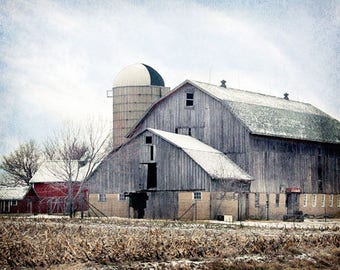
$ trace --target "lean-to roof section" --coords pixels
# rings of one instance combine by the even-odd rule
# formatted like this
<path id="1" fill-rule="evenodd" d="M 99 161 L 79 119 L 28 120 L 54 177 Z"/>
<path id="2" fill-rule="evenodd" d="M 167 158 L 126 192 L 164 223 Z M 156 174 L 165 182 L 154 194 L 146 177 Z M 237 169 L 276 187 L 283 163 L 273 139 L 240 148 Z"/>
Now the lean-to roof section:
<path id="1" fill-rule="evenodd" d="M 170 143 L 181 149 L 195 162 L 214 179 L 225 179 L 248 180 L 253 180 L 253 178 L 243 170 L 225 155 L 221 152 L 202 142 L 190 136 L 177 134 L 163 131 L 155 129 L 148 128 L 149 131 L 160 137 Z"/>
<path id="2" fill-rule="evenodd" d="M 28 192 L 30 188 L 29 186 L 20 186 L 16 187 L 4 187 L 0 188 L 0 200 L 22 200 Z"/>

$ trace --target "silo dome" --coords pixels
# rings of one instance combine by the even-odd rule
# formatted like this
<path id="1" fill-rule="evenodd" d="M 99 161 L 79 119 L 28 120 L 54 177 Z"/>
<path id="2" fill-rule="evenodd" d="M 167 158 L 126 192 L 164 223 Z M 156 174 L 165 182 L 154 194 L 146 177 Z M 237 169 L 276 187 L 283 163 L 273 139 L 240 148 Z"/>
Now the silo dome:
<path id="1" fill-rule="evenodd" d="M 113 87 L 140 86 L 159 86 L 164 87 L 164 81 L 160 74 L 156 70 L 149 66 L 145 64 L 141 63 L 130 65 L 122 69 L 117 75 L 114 80 Z"/>
<path id="2" fill-rule="evenodd" d="M 122 69 L 115 77 L 112 91 L 113 117 L 113 144 L 115 148 L 126 141 L 126 135 L 130 130 L 144 114 L 151 105 L 165 95 L 170 89 L 169 87 L 165 87 L 164 81 L 160 74 L 156 70 L 149 66 L 141 63 L 130 65 Z"/>

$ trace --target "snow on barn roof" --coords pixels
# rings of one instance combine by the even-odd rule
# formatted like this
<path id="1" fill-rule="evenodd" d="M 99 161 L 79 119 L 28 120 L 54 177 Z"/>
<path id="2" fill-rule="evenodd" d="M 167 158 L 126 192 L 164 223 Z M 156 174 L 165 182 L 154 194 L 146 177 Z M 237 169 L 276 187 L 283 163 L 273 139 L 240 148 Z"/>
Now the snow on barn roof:
<path id="1" fill-rule="evenodd" d="M 139 121 L 134 125 L 128 133 L 126 137 L 130 137 L 151 111 L 152 111 L 166 99 L 175 93 L 185 85 L 190 84 L 223 103 L 245 126 L 251 134 L 302 140 L 330 143 L 340 143 L 340 122 L 310 104 L 289 100 L 286 99 L 238 89 L 226 88 L 206 83 L 190 80 L 186 80 L 152 105 Z"/>
<path id="2" fill-rule="evenodd" d="M 253 178 L 243 170 L 225 155 L 221 152 L 202 142 L 190 136 L 177 134 L 159 130 L 155 129 L 148 128 L 147 130 L 159 136 L 168 142 L 180 148 L 187 154 L 199 165 L 214 179 L 226 179 L 249 180 L 253 180 Z"/>
<path id="3" fill-rule="evenodd" d="M 28 192 L 30 188 L 29 186 L 20 186 L 16 187 L 1 187 L 0 190 L 0 200 L 22 200 Z"/>
<path id="4" fill-rule="evenodd" d="M 37 171 L 33 176 L 30 181 L 30 183 L 50 183 L 63 182 L 67 181 L 67 175 L 71 175 L 76 179 L 72 179 L 72 181 L 82 181 L 86 174 L 87 166 L 79 168 L 78 176 L 77 174 L 78 168 L 78 161 L 72 161 L 69 168 L 65 164 L 65 162 L 60 160 L 61 161 L 46 161 L 41 165 Z"/>
<path id="5" fill-rule="evenodd" d="M 261 135 L 289 138 L 313 141 L 333 143 L 340 143 L 340 122 L 313 106 L 309 104 L 285 99 L 253 92 L 229 88 L 225 88 L 210 84 L 201 82 L 188 80 L 188 82 L 221 101 L 230 109 L 232 113 L 244 123 L 251 133 Z"/>

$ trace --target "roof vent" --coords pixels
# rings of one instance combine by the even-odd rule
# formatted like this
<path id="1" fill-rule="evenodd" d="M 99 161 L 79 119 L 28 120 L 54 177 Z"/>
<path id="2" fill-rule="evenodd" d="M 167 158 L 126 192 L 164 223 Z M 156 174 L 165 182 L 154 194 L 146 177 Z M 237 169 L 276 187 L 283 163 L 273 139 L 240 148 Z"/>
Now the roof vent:
<path id="1" fill-rule="evenodd" d="M 227 81 L 223 80 L 222 79 L 220 87 L 226 88 L 226 82 Z"/>
<path id="2" fill-rule="evenodd" d="M 285 100 L 289 100 L 288 94 L 289 95 L 288 93 L 284 93 L 284 98 Z"/>

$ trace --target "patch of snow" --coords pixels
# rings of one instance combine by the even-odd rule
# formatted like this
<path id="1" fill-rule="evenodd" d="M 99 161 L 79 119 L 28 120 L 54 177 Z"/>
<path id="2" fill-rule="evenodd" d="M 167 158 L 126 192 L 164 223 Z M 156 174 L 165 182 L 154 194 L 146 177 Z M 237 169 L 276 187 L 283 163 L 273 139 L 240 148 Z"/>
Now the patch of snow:
<path id="1" fill-rule="evenodd" d="M 309 104 L 295 101 L 268 95 L 258 93 L 249 91 L 242 90 L 231 88 L 224 88 L 214 85 L 206 83 L 195 81 L 189 81 L 202 89 L 207 91 L 221 100 L 225 100 L 256 105 L 274 108 L 277 109 L 281 109 L 299 112 L 327 116 L 326 114 L 315 107 Z"/>
<path id="2" fill-rule="evenodd" d="M 70 179 L 73 181 L 82 181 L 86 174 L 87 166 L 82 167 L 78 168 L 78 161 L 72 161 L 71 164 L 67 164 L 63 161 L 45 161 L 39 168 L 33 176 L 30 181 L 30 183 L 50 183 L 63 182 L 67 181 L 68 174 L 71 174 L 74 179 Z M 70 165 L 70 169 L 69 166 L 67 166 Z"/>
<path id="3" fill-rule="evenodd" d="M 0 190 L 0 200 L 22 200 L 30 189 L 30 187 L 26 186 L 22 187 L 22 186 L 18 187 L 1 187 Z"/>
<path id="4" fill-rule="evenodd" d="M 313 106 L 309 104 L 257 93 L 253 92 L 229 88 L 224 88 L 209 84 L 195 81 L 187 81 L 203 91 L 219 100 L 227 106 L 231 112 L 235 114 L 249 129 L 254 134 L 316 141 L 338 143 L 340 142 L 340 122 Z"/>
<path id="5" fill-rule="evenodd" d="M 183 149 L 187 154 L 207 172 L 212 178 L 217 179 L 236 179 L 249 180 L 253 180 L 253 178 L 227 157 L 227 156 L 220 152 L 218 153 L 209 153 L 201 151 L 188 149 Z"/>
<path id="6" fill-rule="evenodd" d="M 147 129 L 155 134 L 159 136 L 170 143 L 182 149 L 186 153 L 199 165 L 214 179 L 232 179 L 253 180 L 253 178 L 243 170 L 236 164 L 225 155 L 221 152 L 206 144 L 190 136 L 173 133 L 150 128 Z"/>

